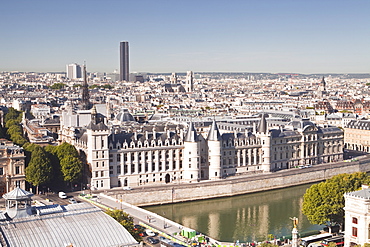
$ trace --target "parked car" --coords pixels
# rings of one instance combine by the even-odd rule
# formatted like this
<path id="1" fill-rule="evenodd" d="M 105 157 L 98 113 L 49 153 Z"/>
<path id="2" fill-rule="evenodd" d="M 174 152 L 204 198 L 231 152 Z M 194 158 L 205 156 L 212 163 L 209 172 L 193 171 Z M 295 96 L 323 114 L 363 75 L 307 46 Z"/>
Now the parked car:
<path id="1" fill-rule="evenodd" d="M 74 204 L 78 203 L 77 202 L 74 198 L 70 198 L 69 201 L 69 203 Z"/>
<path id="2" fill-rule="evenodd" d="M 148 237 L 147 239 L 147 243 L 148 242 L 152 244 L 156 244 L 159 243 L 159 240 L 152 237 Z"/>
<path id="3" fill-rule="evenodd" d="M 298 168 L 300 169 L 304 169 L 306 167 L 303 165 L 299 165 Z"/>
<path id="4" fill-rule="evenodd" d="M 62 191 L 61 190 L 58 194 L 59 197 L 63 199 L 66 199 L 67 197 L 66 193 Z"/>
<path id="5" fill-rule="evenodd" d="M 148 229 L 145 230 L 146 235 L 151 236 L 149 237 L 154 237 L 156 235 L 152 230 Z"/>
<path id="6" fill-rule="evenodd" d="M 132 188 L 128 186 L 124 187 L 123 186 L 123 190 L 132 190 Z"/>

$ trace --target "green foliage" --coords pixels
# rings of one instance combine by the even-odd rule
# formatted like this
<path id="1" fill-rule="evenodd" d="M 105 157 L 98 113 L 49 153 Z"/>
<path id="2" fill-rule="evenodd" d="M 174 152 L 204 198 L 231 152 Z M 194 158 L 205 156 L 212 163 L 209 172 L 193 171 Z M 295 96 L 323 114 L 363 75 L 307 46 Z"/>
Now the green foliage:
<path id="1" fill-rule="evenodd" d="M 64 181 L 69 182 L 73 182 L 79 179 L 81 175 L 82 171 L 82 163 L 79 158 L 71 156 L 65 156 L 64 158 L 60 160 L 60 164 L 61 170 L 63 177 Z"/>
<path id="2" fill-rule="evenodd" d="M 61 83 L 56 83 L 54 84 L 49 88 L 58 90 L 64 88 L 66 85 L 67 84 Z"/>
<path id="3" fill-rule="evenodd" d="M 79 154 L 75 147 L 72 144 L 64 143 L 58 146 L 53 146 L 49 145 L 45 147 L 45 151 L 49 154 L 49 158 L 52 162 L 53 166 L 55 172 L 54 173 L 57 179 L 61 179 L 64 181 L 69 183 L 77 181 L 81 177 L 82 171 L 82 163 L 80 159 Z"/>
<path id="4" fill-rule="evenodd" d="M 17 122 L 21 122 L 22 118 L 22 114 L 21 113 L 23 112 L 19 111 L 18 111 L 11 107 L 10 109 L 9 107 L 9 110 L 7 114 L 6 114 L 4 119 L 5 123 L 9 121 L 10 119 L 17 120 L 19 121 Z"/>
<path id="5" fill-rule="evenodd" d="M 121 210 L 108 210 L 104 212 L 106 213 L 117 221 L 123 226 L 124 226 L 129 233 L 139 242 L 143 239 L 142 238 L 139 234 L 139 231 L 135 230 L 134 227 L 133 217 L 126 213 Z"/>
<path id="6" fill-rule="evenodd" d="M 263 247 L 278 247 L 278 245 L 271 243 L 267 242 L 263 242 L 258 246 Z"/>
<path id="7" fill-rule="evenodd" d="M 38 187 L 43 184 L 47 183 L 52 177 L 52 167 L 50 163 L 50 159 L 47 156 L 46 152 L 40 146 L 36 145 L 32 147 L 33 151 L 32 152 L 31 159 L 25 171 L 26 175 L 26 181 L 37 187 L 37 194 L 38 192 Z"/>
<path id="8" fill-rule="evenodd" d="M 343 224 L 344 218 L 344 194 L 347 192 L 358 190 L 362 184 L 366 184 L 370 182 L 369 178 L 363 171 L 351 174 L 341 174 L 318 184 L 313 185 L 307 189 L 304 198 L 303 206 L 302 210 L 312 224 L 328 225 L 332 225 L 336 223 Z"/>

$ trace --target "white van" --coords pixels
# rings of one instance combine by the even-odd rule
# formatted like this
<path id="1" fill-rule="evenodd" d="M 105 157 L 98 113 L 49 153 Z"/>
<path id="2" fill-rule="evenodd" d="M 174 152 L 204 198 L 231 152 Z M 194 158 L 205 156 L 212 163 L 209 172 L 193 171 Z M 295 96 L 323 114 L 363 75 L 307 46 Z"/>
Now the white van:
<path id="1" fill-rule="evenodd" d="M 59 197 L 63 199 L 67 198 L 67 196 L 65 192 L 61 191 L 60 193 L 59 191 Z"/>

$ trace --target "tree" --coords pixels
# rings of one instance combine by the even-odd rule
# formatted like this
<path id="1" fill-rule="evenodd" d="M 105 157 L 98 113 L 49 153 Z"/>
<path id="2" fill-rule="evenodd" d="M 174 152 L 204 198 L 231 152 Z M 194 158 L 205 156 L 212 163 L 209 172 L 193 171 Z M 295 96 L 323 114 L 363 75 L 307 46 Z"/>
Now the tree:
<path id="1" fill-rule="evenodd" d="M 304 195 L 304 200 L 302 210 L 312 224 L 316 224 L 332 226 L 336 224 L 342 225 L 344 220 L 344 194 L 347 192 L 358 190 L 362 185 L 370 182 L 369 178 L 363 171 L 351 174 L 342 174 L 332 177 L 332 178 L 318 184 L 313 185 L 307 189 Z"/>
<path id="2" fill-rule="evenodd" d="M 61 171 L 63 176 L 63 180 L 67 182 L 71 183 L 75 181 L 80 178 L 82 171 L 82 163 L 79 158 L 68 155 L 66 155 L 62 160 L 61 158 L 60 163 Z"/>
<path id="3" fill-rule="evenodd" d="M 50 159 L 47 156 L 44 150 L 39 146 L 35 146 L 33 153 L 32 151 L 31 159 L 28 166 L 27 166 L 25 171 L 26 177 L 26 181 L 30 183 L 34 186 L 36 186 L 36 192 L 38 195 L 38 190 L 39 186 L 46 183 L 51 179 L 52 173 L 52 167 L 50 163 Z"/>
<path id="4" fill-rule="evenodd" d="M 124 226 L 127 231 L 139 242 L 142 240 L 142 237 L 138 234 L 141 233 L 137 230 L 135 230 L 133 219 L 133 217 L 126 213 L 121 210 L 108 210 L 104 212 L 106 213 L 117 221 L 123 226 Z"/>

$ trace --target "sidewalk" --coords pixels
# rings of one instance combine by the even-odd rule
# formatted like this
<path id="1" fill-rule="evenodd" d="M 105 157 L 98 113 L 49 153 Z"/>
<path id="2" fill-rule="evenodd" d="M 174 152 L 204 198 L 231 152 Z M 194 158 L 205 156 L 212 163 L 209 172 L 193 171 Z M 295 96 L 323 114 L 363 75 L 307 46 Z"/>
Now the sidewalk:
<path id="1" fill-rule="evenodd" d="M 161 216 L 154 213 L 138 207 L 127 203 L 109 196 L 105 195 L 102 193 L 96 198 L 90 200 L 98 206 L 102 205 L 112 209 L 121 209 L 136 219 L 138 223 L 148 228 L 153 230 L 153 231 L 165 236 L 176 242 L 189 246 L 188 240 L 180 235 L 180 232 L 184 229 L 192 230 L 185 227 L 179 224 Z M 213 239 L 209 238 L 210 244 L 218 245 L 217 241 Z M 81 199 L 87 200 L 82 197 Z"/>

